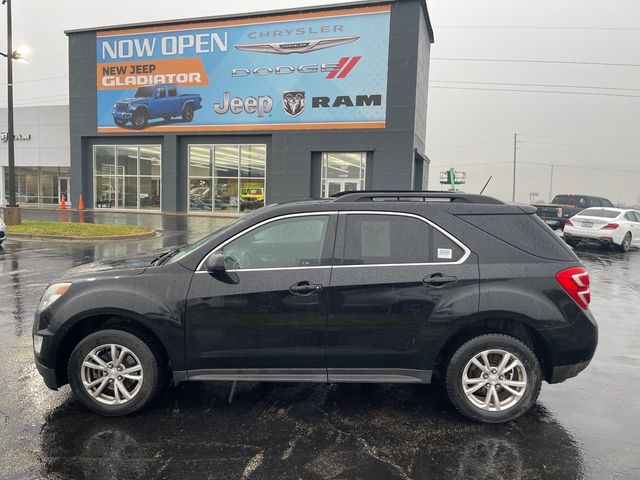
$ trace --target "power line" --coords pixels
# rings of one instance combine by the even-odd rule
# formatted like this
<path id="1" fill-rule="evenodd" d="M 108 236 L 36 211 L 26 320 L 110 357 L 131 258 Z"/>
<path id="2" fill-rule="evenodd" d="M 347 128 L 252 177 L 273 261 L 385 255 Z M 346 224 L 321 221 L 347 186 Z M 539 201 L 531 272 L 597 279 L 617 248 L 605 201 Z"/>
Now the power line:
<path id="1" fill-rule="evenodd" d="M 581 61 L 568 61 L 546 60 L 518 59 L 499 59 L 477 58 L 464 58 L 442 57 L 431 57 L 431 60 L 450 61 L 488 62 L 524 63 L 560 64 L 581 65 L 613 66 L 626 67 L 640 67 L 640 64 L 618 63 L 595 62 Z"/>
<path id="2" fill-rule="evenodd" d="M 459 87 L 439 85 L 433 85 L 429 88 L 451 89 L 458 90 L 496 91 L 501 92 L 530 93 L 557 94 L 580 95 L 613 97 L 636 98 L 640 98 L 640 95 L 613 94 L 611 93 L 584 92 L 568 91 L 544 90 L 518 89 L 485 88 L 481 87 Z"/>
<path id="3" fill-rule="evenodd" d="M 524 134 L 523 136 L 527 137 L 548 138 L 566 139 L 579 140 L 583 141 L 586 140 L 593 141 L 618 142 L 640 142 L 640 139 L 622 138 L 614 138 L 592 137 L 587 137 L 589 138 L 581 137 L 570 136 L 552 135 L 530 134 Z"/>
<path id="4" fill-rule="evenodd" d="M 460 26 L 448 25 L 446 26 L 433 26 L 437 29 L 483 29 L 528 30 L 526 29 L 535 30 L 591 30 L 614 31 L 640 31 L 640 28 L 636 27 L 599 27 L 577 26 L 498 26 L 494 25 L 490 26 L 475 26 L 471 25 L 467 26 Z"/>
<path id="5" fill-rule="evenodd" d="M 430 80 L 430 83 L 464 84 L 489 85 L 519 86 L 534 87 L 570 88 L 596 89 L 626 91 L 633 91 L 640 92 L 639 88 L 606 87 L 602 86 L 571 85 L 561 84 L 539 84 L 517 83 L 495 82 L 464 81 L 447 80 Z"/>

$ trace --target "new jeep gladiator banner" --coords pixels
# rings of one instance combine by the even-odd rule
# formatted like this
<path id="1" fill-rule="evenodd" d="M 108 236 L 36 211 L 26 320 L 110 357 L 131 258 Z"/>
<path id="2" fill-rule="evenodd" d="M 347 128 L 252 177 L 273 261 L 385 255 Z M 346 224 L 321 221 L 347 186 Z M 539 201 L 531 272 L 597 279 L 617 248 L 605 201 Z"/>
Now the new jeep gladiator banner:
<path id="1" fill-rule="evenodd" d="M 154 26 L 97 32 L 97 126 L 99 132 L 155 131 L 172 132 L 277 129 L 385 128 L 390 6 L 378 6 L 248 19 L 239 19 L 165 26 Z"/>

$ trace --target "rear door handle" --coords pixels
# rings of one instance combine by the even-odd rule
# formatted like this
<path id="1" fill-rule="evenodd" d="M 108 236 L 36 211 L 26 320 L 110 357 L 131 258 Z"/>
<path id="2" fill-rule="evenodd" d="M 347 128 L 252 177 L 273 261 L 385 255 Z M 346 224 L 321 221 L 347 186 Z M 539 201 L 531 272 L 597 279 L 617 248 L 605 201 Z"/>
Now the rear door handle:
<path id="1" fill-rule="evenodd" d="M 323 289 L 323 285 L 319 284 L 312 284 L 307 281 L 303 281 L 295 284 L 290 287 L 289 290 L 292 294 L 299 295 L 310 295 Z"/>
<path id="2" fill-rule="evenodd" d="M 440 288 L 445 286 L 449 284 L 455 283 L 457 281 L 457 277 L 444 275 L 440 273 L 436 273 L 423 279 L 423 283 L 428 286 L 434 288 Z"/>

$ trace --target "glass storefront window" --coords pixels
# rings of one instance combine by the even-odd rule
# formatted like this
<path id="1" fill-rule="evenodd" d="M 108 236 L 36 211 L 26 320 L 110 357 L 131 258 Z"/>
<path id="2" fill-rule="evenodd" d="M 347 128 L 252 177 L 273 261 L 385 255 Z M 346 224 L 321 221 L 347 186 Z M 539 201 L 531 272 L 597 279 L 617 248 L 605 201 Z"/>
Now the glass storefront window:
<path id="1" fill-rule="evenodd" d="M 322 174 L 321 195 L 326 198 L 341 191 L 354 190 L 363 190 L 365 186 L 366 160 L 366 152 L 344 152 L 340 153 L 322 153 Z"/>
<path id="2" fill-rule="evenodd" d="M 140 189 L 139 187 L 140 209 L 149 209 L 160 210 L 160 192 L 161 186 L 160 181 L 160 177 L 140 177 L 139 181 Z"/>
<path id="3" fill-rule="evenodd" d="M 188 147 L 189 157 L 189 210 L 210 212 L 217 211 L 235 213 L 253 210 L 264 205 L 265 196 L 266 145 L 262 144 L 226 145 L 192 145 Z M 203 194 L 207 196 L 208 203 L 202 198 Z M 207 171 L 212 165 L 213 171 Z"/>
<path id="4" fill-rule="evenodd" d="M 94 204 L 96 208 L 133 209 L 146 209 L 155 210 L 160 209 L 161 187 L 161 145 L 128 145 L 106 146 L 94 146 Z"/>
<path id="5" fill-rule="evenodd" d="M 212 180 L 209 178 L 191 178 L 189 182 L 189 209 L 193 211 L 197 211 L 212 212 Z"/>
<path id="6" fill-rule="evenodd" d="M 239 157 L 239 145 L 216 145 L 214 151 L 215 155 L 214 159 L 215 171 L 215 176 L 220 177 L 238 177 Z"/>
<path id="7" fill-rule="evenodd" d="M 189 146 L 189 175 L 196 177 L 212 177 L 212 148 L 209 146 Z"/>
<path id="8" fill-rule="evenodd" d="M 94 173 L 96 175 L 115 175 L 115 147 L 111 146 L 96 146 L 94 149 L 94 160 L 95 164 Z"/>
<path id="9" fill-rule="evenodd" d="M 117 157 L 117 162 L 116 173 L 119 175 L 137 175 L 137 166 L 138 154 L 137 147 L 123 147 L 120 146 L 116 147 Z"/>
<path id="10" fill-rule="evenodd" d="M 16 189 L 16 199 L 18 203 L 43 204 L 57 204 L 59 201 L 59 181 L 60 177 L 68 177 L 69 173 L 69 167 L 15 167 Z M 4 167 L 5 193 L 5 200 L 8 200 L 8 193 L 9 189 L 8 180 L 8 167 Z"/>
<path id="11" fill-rule="evenodd" d="M 241 157 L 240 161 L 241 177 L 248 177 L 255 178 L 253 177 L 263 178 L 265 177 L 266 157 L 266 149 L 265 145 L 243 145 L 241 148 Z"/>

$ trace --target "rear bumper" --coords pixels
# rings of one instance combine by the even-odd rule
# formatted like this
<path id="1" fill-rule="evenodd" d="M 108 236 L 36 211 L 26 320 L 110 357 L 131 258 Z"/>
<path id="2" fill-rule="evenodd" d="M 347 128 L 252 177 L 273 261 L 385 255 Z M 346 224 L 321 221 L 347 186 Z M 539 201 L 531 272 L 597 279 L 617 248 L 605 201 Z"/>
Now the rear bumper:
<path id="1" fill-rule="evenodd" d="M 546 224 L 553 228 L 560 228 L 564 227 L 565 221 L 564 219 L 556 217 L 540 217 Z"/>
<path id="2" fill-rule="evenodd" d="M 563 234 L 563 238 L 567 241 L 578 242 L 585 244 L 600 245 L 607 246 L 605 245 L 619 244 L 614 237 L 606 235 L 593 235 L 593 236 L 581 234 L 576 234 L 569 232 L 565 231 Z"/>
<path id="3" fill-rule="evenodd" d="M 554 367 L 552 373 L 549 383 L 559 383 L 576 376 L 586 368 L 589 364 L 591 360 L 589 360 L 574 364 L 558 366 Z"/>

